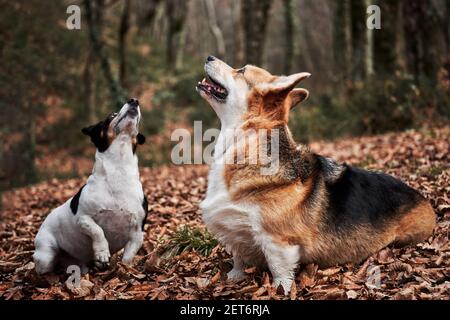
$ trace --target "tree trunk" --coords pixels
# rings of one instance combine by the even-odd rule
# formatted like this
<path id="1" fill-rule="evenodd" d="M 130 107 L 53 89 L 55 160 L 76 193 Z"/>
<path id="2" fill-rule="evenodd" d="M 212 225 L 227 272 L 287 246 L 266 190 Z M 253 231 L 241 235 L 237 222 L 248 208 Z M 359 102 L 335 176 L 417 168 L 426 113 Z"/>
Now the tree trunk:
<path id="1" fill-rule="evenodd" d="M 352 13 L 351 9 L 352 9 L 350 0 L 343 0 L 344 12 L 343 11 L 344 25 L 344 47 L 345 51 L 344 52 L 345 68 L 346 80 L 352 80 L 352 65 L 353 55 L 352 32 Z"/>
<path id="2" fill-rule="evenodd" d="M 294 17 L 293 5 L 292 0 L 283 0 L 284 6 L 285 26 L 286 30 L 285 31 L 285 40 L 286 38 L 285 46 L 284 69 L 284 74 L 290 74 L 291 72 L 294 53 Z"/>
<path id="3" fill-rule="evenodd" d="M 154 21 L 157 11 L 159 3 L 160 5 L 161 0 L 144 0 L 143 3 L 137 3 L 141 5 L 138 7 L 145 6 L 145 8 L 138 8 L 135 10 L 145 10 L 145 13 L 141 15 L 138 14 L 138 17 L 140 17 L 138 21 L 138 30 L 140 34 L 142 33 L 143 29 L 149 26 L 151 26 Z"/>
<path id="4" fill-rule="evenodd" d="M 388 1 L 379 1 L 378 5 L 381 7 L 381 25 L 382 29 L 374 32 L 374 69 L 377 74 L 383 74 L 390 77 L 395 71 L 397 66 L 396 45 L 399 35 L 396 34 L 397 9 L 399 5 L 400 0 L 392 0 Z"/>
<path id="5" fill-rule="evenodd" d="M 439 28 L 438 14 L 432 0 L 425 0 L 421 2 L 422 4 L 424 13 L 421 17 L 421 34 L 423 47 L 422 51 L 423 55 L 423 73 L 431 83 L 432 86 L 437 82 L 437 75 L 440 63 L 439 41 L 440 41 L 439 35 L 440 27 Z"/>
<path id="6" fill-rule="evenodd" d="M 374 30 L 372 30 L 368 28 L 366 28 L 366 34 L 365 55 L 364 62 L 365 66 L 365 73 L 367 78 L 370 78 L 374 73 L 373 53 L 374 49 Z M 371 0 L 365 0 L 365 6 L 366 8 L 370 6 L 371 4 Z"/>
<path id="7" fill-rule="evenodd" d="M 266 35 L 266 27 L 268 23 L 268 17 L 272 1 L 273 0 L 243 0 L 241 9 L 242 11 L 241 18 L 243 25 L 245 44 L 245 59 L 247 63 L 258 65 L 260 66 L 262 62 L 264 48 Z"/>
<path id="8" fill-rule="evenodd" d="M 296 70 L 300 70 L 300 67 L 305 68 L 306 66 L 302 63 L 298 63 L 303 61 L 303 56 L 302 45 L 300 41 L 298 41 L 298 37 L 296 35 L 297 33 L 301 33 L 300 26 L 300 20 L 299 15 L 294 13 L 298 12 L 297 7 L 294 1 L 292 10 L 293 12 L 292 16 L 293 20 L 292 22 L 293 24 L 293 53 L 292 64 L 291 68 L 295 71 Z M 312 70 L 310 67 L 308 70 Z M 307 71 L 307 69 L 303 70 Z M 303 25 L 302 28 L 304 27 Z"/>
<path id="9" fill-rule="evenodd" d="M 240 16 L 242 11 L 241 8 L 242 4 L 241 0 L 232 0 L 233 37 L 233 44 L 234 48 L 233 63 L 234 66 L 241 66 L 245 63 L 244 61 L 245 57 L 244 46 L 243 24 L 239 22 L 243 21 Z"/>
<path id="10" fill-rule="evenodd" d="M 405 5 L 403 6 L 404 14 L 403 13 L 404 19 L 405 46 L 406 60 L 407 69 L 417 80 L 420 73 L 419 61 L 420 39 L 418 38 L 419 32 L 419 27 L 417 19 L 417 15 L 419 10 L 417 2 L 412 1 L 411 4 Z"/>
<path id="11" fill-rule="evenodd" d="M 109 60 L 104 51 L 104 46 L 101 37 L 100 23 L 101 19 L 101 12 L 104 2 L 101 0 L 94 1 L 84 0 L 86 11 L 87 22 L 89 30 L 89 35 L 92 45 L 94 53 L 99 61 L 110 92 L 112 103 L 117 106 L 120 107 L 123 103 L 122 89 L 117 81 L 114 77 L 112 72 Z"/>
<path id="12" fill-rule="evenodd" d="M 333 24 L 333 65 L 334 73 L 337 77 L 333 80 L 337 82 L 343 78 L 342 73 L 342 66 L 344 65 L 342 56 L 343 48 L 343 42 L 344 44 L 343 37 L 342 27 L 343 17 L 343 10 L 342 1 L 338 1 L 336 2 L 332 2 L 331 5 L 334 6 L 333 11 L 334 12 L 333 17 L 334 17 Z"/>
<path id="13" fill-rule="evenodd" d="M 13 156 L 14 162 L 13 167 L 16 172 L 16 181 L 14 181 L 13 185 L 22 185 L 36 182 L 37 178 L 37 173 L 35 164 L 36 148 L 36 135 L 35 108 L 32 102 L 19 97 L 18 102 L 23 106 L 23 110 L 25 115 L 24 120 L 21 124 L 22 128 L 23 137 L 18 148 Z M 39 100 L 37 99 L 33 101 Z"/>
<path id="14" fill-rule="evenodd" d="M 119 78 L 121 86 L 125 88 L 126 87 L 126 50 L 127 46 L 126 39 L 129 29 L 130 4 L 130 0 L 124 0 L 124 6 L 121 18 L 118 40 L 119 60 Z"/>
<path id="15" fill-rule="evenodd" d="M 85 88 L 84 94 L 87 119 L 90 123 L 94 123 L 97 121 L 96 110 L 95 96 L 96 90 L 96 63 L 94 55 L 91 48 L 90 49 L 83 74 L 83 80 Z"/>
<path id="16" fill-rule="evenodd" d="M 175 60 L 174 48 L 173 47 L 174 29 L 173 25 L 174 23 L 173 18 L 171 13 L 167 12 L 168 22 L 167 30 L 166 43 L 166 63 L 170 70 L 174 66 Z M 168 0 L 166 4 L 166 10 L 169 11 L 173 9 L 170 3 L 171 1 L 172 0 Z"/>
<path id="17" fill-rule="evenodd" d="M 396 57 L 396 63 L 402 71 L 406 71 L 405 45 L 404 22 L 403 11 L 403 6 L 406 4 L 402 1 L 399 0 L 396 12 L 396 23 L 395 27 L 396 33 L 395 53 Z"/>
<path id="18" fill-rule="evenodd" d="M 446 36 L 446 60 L 450 60 L 450 17 L 450 0 L 446 0 L 446 14 L 444 18 L 443 17 L 444 27 L 444 32 Z"/>
<path id="19" fill-rule="evenodd" d="M 224 37 L 222 32 L 218 25 L 217 17 L 216 15 L 215 6 L 213 2 L 213 0 L 204 0 L 206 6 L 207 12 L 208 17 L 207 18 L 209 25 L 210 30 L 214 37 L 216 45 L 216 50 L 217 54 L 216 54 L 219 58 L 224 59 L 226 51 Z"/>
<path id="20" fill-rule="evenodd" d="M 185 22 L 186 15 L 187 11 L 187 5 L 188 1 L 184 0 L 166 0 L 166 13 L 168 21 L 167 33 L 166 42 L 166 58 L 167 66 L 171 69 L 175 69 L 177 60 L 177 50 L 179 50 L 180 38 Z"/>
<path id="21" fill-rule="evenodd" d="M 348 80 L 352 79 L 351 73 L 352 51 L 352 37 L 351 14 L 351 8 L 349 0 L 342 0 L 335 3 L 334 26 L 333 46 L 335 73 L 338 75 L 336 79 L 337 81 Z"/>
<path id="22" fill-rule="evenodd" d="M 322 70 L 321 67 L 321 63 L 320 59 L 316 60 L 316 57 L 312 55 L 314 54 L 312 50 L 308 50 L 306 49 L 302 51 L 302 63 L 306 69 L 304 70 L 308 71 L 313 70 L 314 66 L 315 67 L 320 70 Z M 305 43 L 309 44 L 314 42 L 314 37 L 313 37 L 309 26 L 305 25 L 303 25 L 303 27 L 301 31 L 305 40 Z M 297 59 L 299 59 L 299 55 L 297 55 Z"/>
<path id="23" fill-rule="evenodd" d="M 407 60 L 408 71 L 414 76 L 417 82 L 422 77 L 426 77 L 432 84 L 435 83 L 438 66 L 439 56 L 437 50 L 437 25 L 436 16 L 433 12 L 433 5 L 431 0 L 413 0 L 403 7 L 404 11 L 405 33 Z"/>
<path id="24" fill-rule="evenodd" d="M 26 183 L 32 183 L 36 181 L 37 175 L 35 166 L 36 146 L 36 125 L 34 111 L 30 111 L 28 117 L 27 124 L 25 130 L 25 138 L 24 136 L 25 144 L 25 150 L 28 151 L 23 153 L 25 159 L 23 167 L 24 169 L 24 178 Z"/>
<path id="25" fill-rule="evenodd" d="M 350 61 L 350 69 L 351 79 L 360 81 L 364 79 L 366 75 L 366 58 L 368 40 L 367 27 L 366 28 L 367 7 L 365 4 L 366 1 L 356 0 L 349 0 L 350 9 L 349 7 L 350 17 L 351 31 L 348 42 L 351 46 Z M 368 30 L 372 32 L 374 30 Z"/>
<path id="26" fill-rule="evenodd" d="M 179 71 L 183 68 L 184 62 L 184 50 L 186 42 L 186 28 L 182 28 L 182 29 L 178 37 L 178 43 L 176 57 L 175 70 Z"/>

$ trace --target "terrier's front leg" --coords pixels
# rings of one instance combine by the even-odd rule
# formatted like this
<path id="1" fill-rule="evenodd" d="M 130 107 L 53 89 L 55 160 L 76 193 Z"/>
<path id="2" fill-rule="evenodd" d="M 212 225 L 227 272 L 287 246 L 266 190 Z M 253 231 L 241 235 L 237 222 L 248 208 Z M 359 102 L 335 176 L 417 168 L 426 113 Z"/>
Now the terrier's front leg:
<path id="1" fill-rule="evenodd" d="M 143 242 L 143 238 L 144 234 L 138 226 L 137 228 L 132 230 L 130 235 L 130 239 L 129 240 L 125 246 L 123 255 L 122 262 L 126 264 L 131 264 L 135 255 L 136 255 L 138 251 L 141 247 Z"/>
<path id="2" fill-rule="evenodd" d="M 102 229 L 90 216 L 86 215 L 81 215 L 78 219 L 77 223 L 80 227 L 82 231 L 92 239 L 92 243 L 94 255 L 94 263 L 96 267 L 103 269 L 109 266 L 110 255 L 109 246 L 106 238 Z"/>

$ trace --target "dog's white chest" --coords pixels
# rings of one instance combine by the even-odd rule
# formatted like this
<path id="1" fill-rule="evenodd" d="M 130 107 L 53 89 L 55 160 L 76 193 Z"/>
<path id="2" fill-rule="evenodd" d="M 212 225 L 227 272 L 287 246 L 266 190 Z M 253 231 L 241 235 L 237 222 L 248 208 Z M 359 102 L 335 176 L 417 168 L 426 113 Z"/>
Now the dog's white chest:
<path id="1" fill-rule="evenodd" d="M 244 260 L 248 260 L 253 262 L 261 260 L 261 252 L 257 234 L 261 231 L 259 207 L 254 205 L 234 202 L 231 199 L 223 178 L 224 165 L 220 164 L 213 164 L 208 178 L 208 188 L 206 198 L 200 205 L 203 212 L 203 219 L 209 231 L 217 237 L 229 253 L 237 254 L 239 252 L 245 252 Z"/>
<path id="2" fill-rule="evenodd" d="M 123 181 L 121 186 L 120 182 L 114 186 L 108 183 L 102 181 L 86 190 L 86 196 L 80 204 L 81 209 L 85 212 L 91 212 L 92 217 L 103 230 L 110 246 L 111 253 L 119 250 L 128 242 L 131 231 L 142 224 L 142 220 L 145 214 L 142 205 L 142 186 L 138 180 L 132 183 Z M 94 190 L 98 187 L 97 191 Z"/>

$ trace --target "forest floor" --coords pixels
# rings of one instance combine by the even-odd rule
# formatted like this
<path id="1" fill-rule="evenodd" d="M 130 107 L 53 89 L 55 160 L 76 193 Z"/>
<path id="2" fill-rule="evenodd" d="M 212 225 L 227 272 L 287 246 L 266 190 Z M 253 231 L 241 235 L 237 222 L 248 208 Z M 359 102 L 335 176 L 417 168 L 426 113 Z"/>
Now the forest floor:
<path id="1" fill-rule="evenodd" d="M 144 189 L 149 199 L 149 214 L 145 230 L 145 240 L 132 268 L 118 263 L 118 255 L 113 256 L 111 270 L 84 275 L 79 288 L 66 284 L 67 274 L 40 276 L 35 275 L 32 259 L 34 236 L 48 212 L 76 193 L 86 179 L 52 180 L 25 188 L 11 191 L 3 195 L 4 208 L 0 214 L 0 299 L 261 299 L 450 299 L 450 245 L 449 241 L 450 219 L 450 125 L 439 129 L 412 131 L 310 144 L 312 150 L 338 160 L 370 169 L 381 170 L 402 179 L 430 199 L 438 217 L 438 227 L 428 241 L 415 246 L 398 249 L 386 248 L 360 264 L 348 264 L 325 269 L 310 265 L 300 267 L 291 294 L 286 297 L 270 287 L 269 273 L 247 268 L 248 280 L 235 284 L 226 283 L 226 272 L 231 269 L 231 258 L 204 230 L 198 205 L 204 196 L 207 184 L 207 166 L 197 166 L 142 168 L 141 173 Z M 179 229 L 186 224 L 191 229 Z"/>

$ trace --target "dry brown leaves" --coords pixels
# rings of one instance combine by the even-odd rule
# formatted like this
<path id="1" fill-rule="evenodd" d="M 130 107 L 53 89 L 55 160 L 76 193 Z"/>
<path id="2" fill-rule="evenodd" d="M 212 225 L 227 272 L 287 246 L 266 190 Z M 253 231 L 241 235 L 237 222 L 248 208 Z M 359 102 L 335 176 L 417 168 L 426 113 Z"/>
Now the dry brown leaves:
<path id="1" fill-rule="evenodd" d="M 83 183 L 84 179 L 52 180 L 5 194 L 3 201 L 5 207 L 0 216 L 0 299 L 254 299 L 450 299 L 450 247 L 448 239 L 450 227 L 450 126 L 440 129 L 409 132 L 342 140 L 334 143 L 312 143 L 311 148 L 315 151 L 345 162 L 387 172 L 402 179 L 430 199 L 438 215 L 438 227 L 429 241 L 416 246 L 399 249 L 386 248 L 359 265 L 350 264 L 321 270 L 315 265 L 301 266 L 289 296 L 285 296 L 270 286 L 271 278 L 267 272 L 260 273 L 254 268 L 247 268 L 248 280 L 237 283 L 227 283 L 225 274 L 231 267 L 231 259 L 219 245 L 207 258 L 193 252 L 186 252 L 168 260 L 161 256 L 161 250 L 170 234 L 182 225 L 203 226 L 198 206 L 205 193 L 207 182 L 207 166 L 164 167 L 155 169 L 145 168 L 141 170 L 143 185 L 149 201 L 149 214 L 145 230 L 146 234 L 144 245 L 137 255 L 133 268 L 120 264 L 118 255 L 113 257 L 111 269 L 104 272 L 92 272 L 82 278 L 81 287 L 75 288 L 65 284 L 68 275 L 49 275 L 41 277 L 36 276 L 31 257 L 33 253 L 33 239 L 42 221 L 49 211 L 73 195 Z"/>

